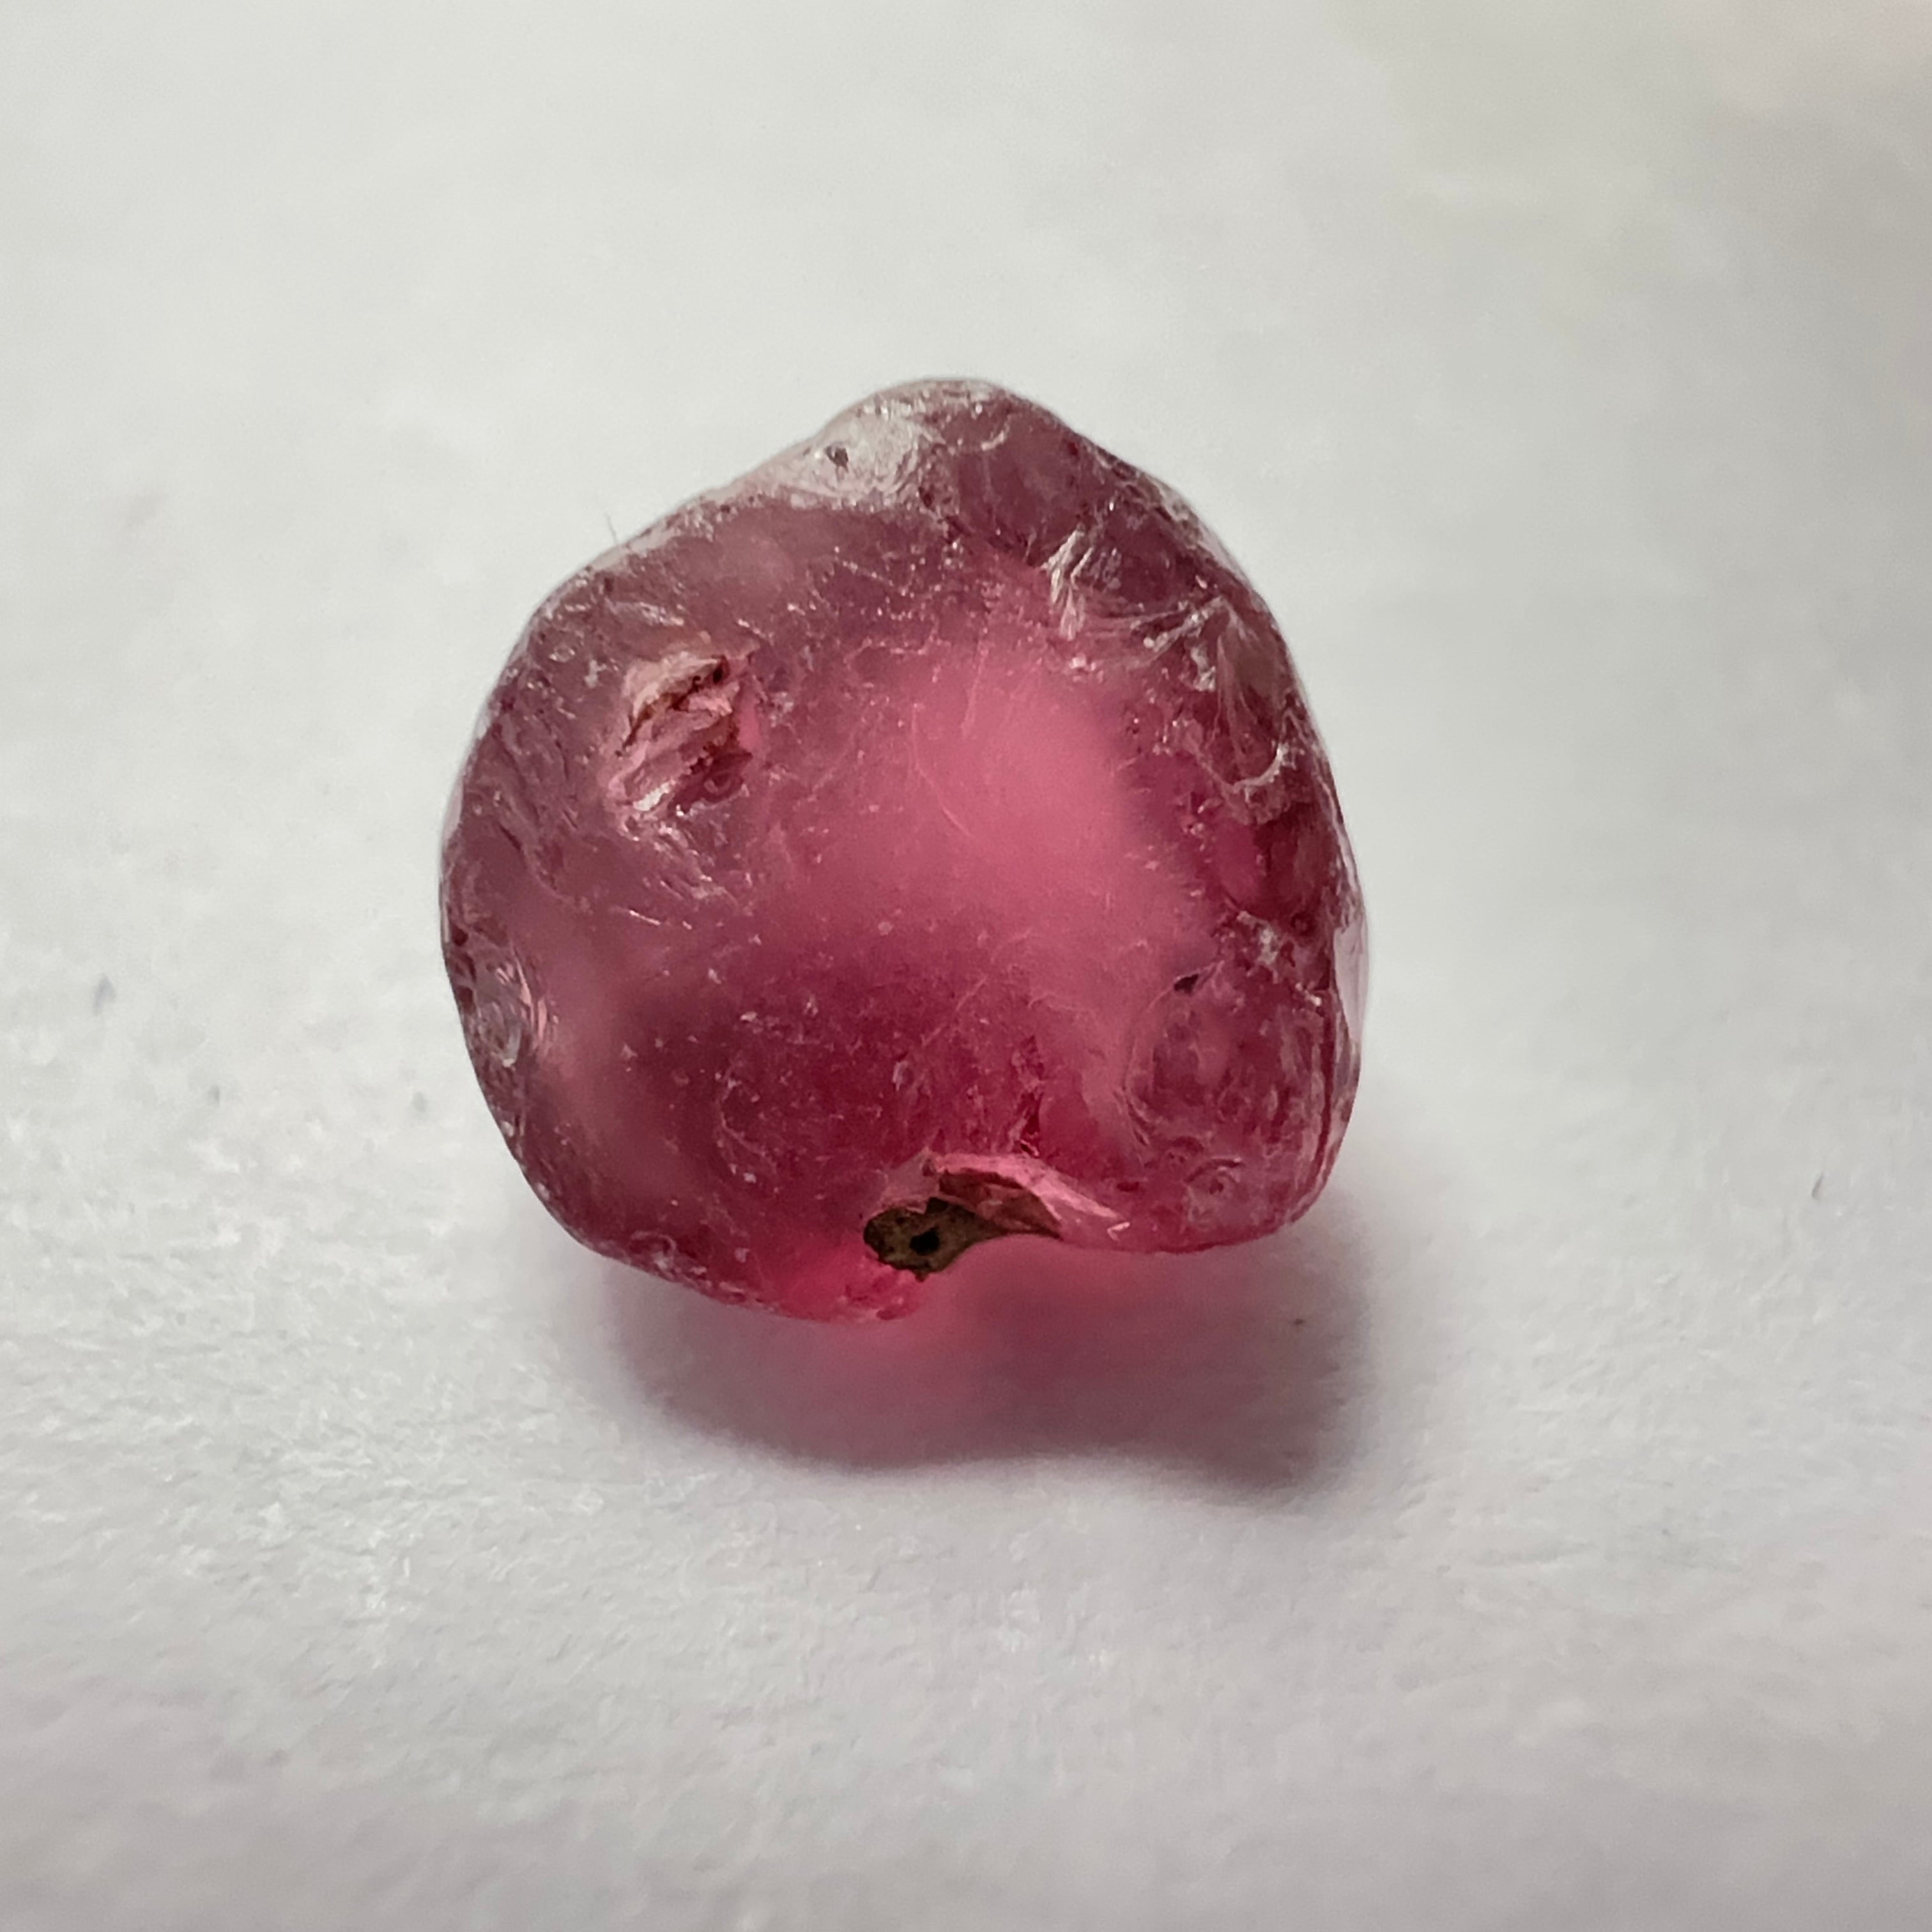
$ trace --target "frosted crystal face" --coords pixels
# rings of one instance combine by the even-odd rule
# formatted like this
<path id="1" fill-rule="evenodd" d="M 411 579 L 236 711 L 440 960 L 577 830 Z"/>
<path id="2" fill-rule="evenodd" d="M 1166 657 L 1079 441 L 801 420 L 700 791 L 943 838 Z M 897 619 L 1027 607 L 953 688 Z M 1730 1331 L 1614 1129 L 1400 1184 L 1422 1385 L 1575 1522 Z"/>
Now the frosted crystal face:
<path id="1" fill-rule="evenodd" d="M 1261 1236 L 1310 1205 L 1334 1162 L 1355 1089 L 1363 952 L 1360 898 L 1328 765 L 1282 637 L 1258 596 L 1188 508 L 1165 488 L 1028 402 L 984 384 L 934 382 L 880 392 L 732 485 L 694 501 L 580 571 L 536 612 L 492 694 L 451 808 L 442 874 L 445 954 L 477 1077 L 511 1150 L 550 1212 L 590 1246 L 718 1297 L 830 1319 L 903 1313 L 937 1270 L 996 1234 L 1026 1234 L 1120 1250 L 1188 1250 Z"/>

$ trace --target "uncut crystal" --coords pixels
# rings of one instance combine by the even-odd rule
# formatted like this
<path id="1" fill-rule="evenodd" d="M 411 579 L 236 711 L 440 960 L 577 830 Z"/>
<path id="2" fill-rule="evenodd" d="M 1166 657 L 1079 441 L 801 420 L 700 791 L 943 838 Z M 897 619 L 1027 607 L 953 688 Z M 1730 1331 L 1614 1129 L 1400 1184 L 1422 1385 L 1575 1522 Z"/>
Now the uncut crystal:
<path id="1" fill-rule="evenodd" d="M 991 386 L 947 381 L 882 392 L 732 485 L 688 504 L 567 581 L 536 614 L 494 692 L 452 804 L 442 874 L 445 953 L 476 1074 L 511 1151 L 551 1213 L 590 1246 L 716 1296 L 827 1319 L 902 1313 L 935 1271 L 1001 1234 L 1126 1250 L 1188 1250 L 1261 1236 L 1310 1205 L 1333 1164 L 1355 1089 L 1363 959 L 1360 898 L 1328 764 L 1278 628 L 1234 563 L 1172 493 L 1034 405 Z"/>

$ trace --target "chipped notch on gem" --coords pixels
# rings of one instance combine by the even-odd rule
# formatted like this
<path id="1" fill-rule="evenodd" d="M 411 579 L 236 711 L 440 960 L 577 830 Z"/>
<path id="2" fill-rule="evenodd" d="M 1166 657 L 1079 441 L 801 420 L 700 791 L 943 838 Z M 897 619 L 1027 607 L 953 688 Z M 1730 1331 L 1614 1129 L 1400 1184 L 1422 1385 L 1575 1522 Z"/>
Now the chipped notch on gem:
<path id="1" fill-rule="evenodd" d="M 458 787 L 443 851 L 446 950 L 478 1080 L 525 1172 L 556 1217 L 587 1244 L 720 1297 L 830 1319 L 897 1314 L 995 1237 L 1030 1233 L 1082 1246 L 1178 1251 L 1255 1238 L 1306 1209 L 1331 1167 L 1355 1089 L 1361 904 L 1326 760 L 1280 633 L 1255 591 L 1178 496 L 1034 404 L 986 384 L 937 382 L 882 392 L 760 468 L 599 557 L 544 602 L 506 668 Z"/>

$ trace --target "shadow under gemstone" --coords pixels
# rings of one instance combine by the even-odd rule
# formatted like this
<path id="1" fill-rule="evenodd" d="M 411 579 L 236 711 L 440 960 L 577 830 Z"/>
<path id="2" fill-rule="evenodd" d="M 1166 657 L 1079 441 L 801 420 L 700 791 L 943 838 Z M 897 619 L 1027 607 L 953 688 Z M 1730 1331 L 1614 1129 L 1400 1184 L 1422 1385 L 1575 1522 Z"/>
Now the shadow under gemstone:
<path id="1" fill-rule="evenodd" d="M 904 1320 L 857 1327 L 824 1326 L 724 1306 L 613 1263 L 591 1261 L 605 1330 L 631 1384 L 656 1407 L 703 1430 L 758 1444 L 794 1457 L 859 1468 L 1067 1454 L 1115 1454 L 1183 1468 L 1216 1483 L 1260 1492 L 1318 1486 L 1348 1460 L 1360 1366 L 1366 1257 L 1364 1228 L 1343 1188 L 1334 1186 L 1298 1226 L 1263 1241 L 1190 1256 L 1126 1256 L 1078 1250 L 1024 1235 L 984 1243 L 928 1284 L 926 1306 Z"/>

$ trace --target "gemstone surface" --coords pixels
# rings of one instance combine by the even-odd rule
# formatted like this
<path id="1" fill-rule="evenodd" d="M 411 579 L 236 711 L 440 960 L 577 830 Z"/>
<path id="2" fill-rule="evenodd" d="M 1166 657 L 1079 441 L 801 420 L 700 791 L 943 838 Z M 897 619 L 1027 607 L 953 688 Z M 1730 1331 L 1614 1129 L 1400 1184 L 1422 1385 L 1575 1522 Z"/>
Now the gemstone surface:
<path id="1" fill-rule="evenodd" d="M 450 809 L 442 872 L 444 952 L 472 1059 L 492 1113 L 530 1184 L 558 1220 L 590 1246 L 714 1295 L 827 1319 L 904 1313 L 935 1273 L 997 1235 L 1028 1234 L 1117 1250 L 1188 1250 L 1259 1237 L 1310 1205 L 1334 1162 L 1355 1089 L 1363 967 L 1361 902 L 1327 762 L 1279 629 L 1238 568 L 1176 496 L 1035 405 L 986 384 L 935 381 L 879 393 L 734 484 L 690 502 L 566 582 L 536 612 L 490 698 Z"/>

